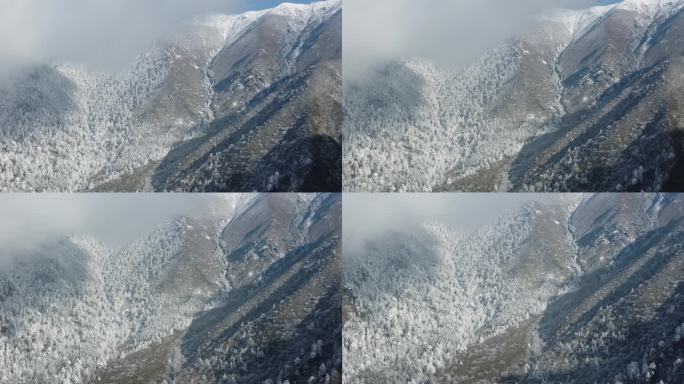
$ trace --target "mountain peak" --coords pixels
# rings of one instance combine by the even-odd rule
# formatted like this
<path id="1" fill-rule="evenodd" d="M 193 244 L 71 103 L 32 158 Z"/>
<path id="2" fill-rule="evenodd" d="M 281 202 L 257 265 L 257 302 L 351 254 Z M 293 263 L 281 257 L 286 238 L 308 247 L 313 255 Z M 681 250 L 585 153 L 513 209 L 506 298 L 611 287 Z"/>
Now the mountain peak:
<path id="1" fill-rule="evenodd" d="M 208 16 L 196 21 L 197 24 L 215 28 L 220 32 L 224 39 L 224 40 L 231 36 L 235 36 L 247 26 L 258 19 L 266 13 L 266 11 L 252 11 L 234 15 L 216 14 Z"/>
<path id="2" fill-rule="evenodd" d="M 268 13 L 273 14 L 296 17 L 298 16 L 305 15 L 309 16 L 315 13 L 326 13 L 335 11 L 341 7 L 341 0 L 326 0 L 305 4 L 292 3 L 284 2 L 268 11 Z"/>
<path id="3" fill-rule="evenodd" d="M 613 9 L 614 9 L 615 5 L 606 5 L 604 6 L 596 6 L 581 10 L 561 9 L 554 9 L 546 12 L 541 15 L 542 19 L 560 23 L 566 26 L 569 31 L 573 34 L 580 32 L 590 25 L 595 21 L 606 14 Z"/>
<path id="4" fill-rule="evenodd" d="M 264 16 L 269 14 L 289 17 L 297 19 L 308 19 L 316 14 L 329 14 L 334 12 L 341 8 L 341 0 L 326 0 L 307 4 L 288 3 L 284 2 L 273 8 L 255 11 L 249 11 L 238 14 L 214 14 L 195 20 L 194 23 L 217 29 L 226 41 L 232 36 L 237 36 L 250 25 Z"/>
<path id="5" fill-rule="evenodd" d="M 680 6 L 684 4 L 684 0 L 625 0 L 616 5 L 616 9 L 647 13 L 650 15 L 654 15 L 660 11 L 666 9 L 672 9 Z"/>

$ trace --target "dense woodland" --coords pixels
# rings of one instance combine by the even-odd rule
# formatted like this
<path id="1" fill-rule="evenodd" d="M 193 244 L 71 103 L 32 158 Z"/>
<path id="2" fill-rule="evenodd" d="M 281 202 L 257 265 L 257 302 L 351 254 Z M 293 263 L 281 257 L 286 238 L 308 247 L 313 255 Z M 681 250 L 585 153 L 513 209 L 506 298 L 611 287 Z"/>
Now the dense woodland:
<path id="1" fill-rule="evenodd" d="M 537 202 L 502 216 L 497 222 L 467 234 L 434 222 L 410 231 L 381 234 L 344 256 L 345 284 L 349 299 L 344 330 L 345 383 L 385 382 L 438 383 L 464 382 L 511 383 L 589 383 L 622 384 L 678 382 L 684 373 L 682 344 L 684 253 L 681 223 L 684 205 L 679 195 L 604 195 L 586 196 L 579 204 L 574 198 L 550 202 Z"/>
<path id="2" fill-rule="evenodd" d="M 627 0 L 621 3 L 570 11 L 549 10 L 530 21 L 528 29 L 501 42 L 500 46 L 465 68 L 452 69 L 423 58 L 403 58 L 382 66 L 366 78 L 349 79 L 344 100 L 344 189 L 351 192 L 436 191 L 524 191 L 567 192 L 590 191 L 645 191 L 680 190 L 667 185 L 676 184 L 677 171 L 679 138 L 672 131 L 681 128 L 681 47 L 674 42 L 681 41 L 682 1 Z"/>
<path id="3" fill-rule="evenodd" d="M 447 182 L 448 174 L 453 171 L 455 177 L 466 176 L 518 151 L 526 138 L 537 131 L 538 122 L 532 121 L 522 127 L 511 127 L 509 122 L 492 117 L 487 107 L 517 71 L 522 47 L 516 43 L 496 50 L 475 64 L 460 72 L 445 70 L 429 63 L 413 60 L 394 64 L 378 74 L 372 84 L 352 85 L 344 99 L 345 113 L 345 189 L 351 191 L 429 191 L 433 185 Z"/>
<path id="4" fill-rule="evenodd" d="M 354 302 L 354 309 L 345 325 L 344 334 L 345 358 L 345 378 L 352 383 L 365 383 L 377 375 L 391 382 L 404 381 L 419 383 L 434 377 L 435 373 L 449 361 L 453 361 L 472 344 L 513 327 L 543 311 L 549 298 L 558 293 L 559 289 L 550 283 L 537 286 L 523 279 L 509 276 L 508 268 L 519 256 L 517 252 L 533 231 L 533 216 L 537 214 L 531 205 L 521 211 L 504 216 L 495 224 L 485 227 L 466 237 L 439 224 L 429 224 L 412 236 L 401 233 L 393 234 L 372 242 L 358 255 L 346 255 L 345 271 L 346 283 Z"/>
<path id="5" fill-rule="evenodd" d="M 172 52 L 160 48 L 142 56 L 123 73 L 115 75 L 95 74 L 70 65 L 46 66 L 31 70 L 18 78 L 13 86 L 0 91 L 0 180 L 5 191 L 57 191 L 87 189 L 96 183 L 114 179 L 136 168 L 163 157 L 171 144 L 180 138 L 172 130 L 163 132 L 151 122 L 140 118 L 140 109 L 153 95 L 157 87 L 167 79 Z"/>
<path id="6" fill-rule="evenodd" d="M 147 237 L 120 250 L 113 250 L 90 238 L 72 238 L 63 240 L 37 255 L 20 258 L 10 272 L 5 271 L 0 274 L 2 297 L 0 304 L 0 323 L 2 327 L 0 357 L 2 372 L 0 383 L 81 383 L 119 353 L 124 354 L 141 349 L 189 325 L 193 315 L 204 304 L 198 300 L 186 300 L 157 289 L 153 285 L 163 267 L 182 245 L 186 226 L 182 219 L 160 227 Z"/>
<path id="7" fill-rule="evenodd" d="M 191 214 L 166 221 L 141 238 L 123 246 L 108 245 L 88 236 L 71 236 L 52 241 L 31 252 L 13 254 L 12 262 L 0 268 L 0 384 L 37 384 L 116 383 L 137 380 L 152 383 L 289 383 L 341 384 L 341 299 L 339 263 L 339 195 L 316 195 L 266 194 L 267 195 L 210 199 L 210 206 L 199 207 Z"/>

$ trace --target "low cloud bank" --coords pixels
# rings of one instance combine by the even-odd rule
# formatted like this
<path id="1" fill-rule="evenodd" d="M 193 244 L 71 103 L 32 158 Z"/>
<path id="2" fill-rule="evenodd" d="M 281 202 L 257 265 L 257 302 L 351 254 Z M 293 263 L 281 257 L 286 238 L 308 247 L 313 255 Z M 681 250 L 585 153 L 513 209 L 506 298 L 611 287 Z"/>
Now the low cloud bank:
<path id="1" fill-rule="evenodd" d="M 345 254 L 357 252 L 368 241 L 378 236 L 395 231 L 409 231 L 427 222 L 444 224 L 464 234 L 468 234 L 488 224 L 493 223 L 505 213 L 515 210 L 530 202 L 558 201 L 560 199 L 580 199 L 582 194 L 518 194 L 514 193 L 438 194 L 429 194 L 344 194 L 343 199 L 343 246 Z"/>
<path id="2" fill-rule="evenodd" d="M 167 220 L 192 213 L 204 208 L 213 201 L 217 202 L 221 197 L 217 195 L 183 194 L 179 195 L 147 194 L 2 194 L 0 200 L 0 266 L 7 263 L 17 256 L 39 250 L 62 237 L 76 235 L 94 237 L 113 247 L 123 246 L 142 237 Z"/>
<path id="3" fill-rule="evenodd" d="M 345 80 L 356 80 L 384 61 L 417 57 L 455 68 L 460 68 L 473 62 L 486 52 L 526 29 L 535 16 L 546 10 L 553 8 L 581 9 L 596 5 L 596 0 L 434 0 L 427 1 L 407 0 L 345 0 L 343 37 Z"/>
<path id="4" fill-rule="evenodd" d="M 176 30 L 182 21 L 212 12 L 233 13 L 243 10 L 245 5 L 243 0 L 35 0 L 1 0 L 0 8 L 0 72 L 7 73 L 32 65 L 49 64 L 55 61 L 65 61 L 81 63 L 98 70 L 111 71 L 119 69 L 148 48 L 158 39 Z"/>

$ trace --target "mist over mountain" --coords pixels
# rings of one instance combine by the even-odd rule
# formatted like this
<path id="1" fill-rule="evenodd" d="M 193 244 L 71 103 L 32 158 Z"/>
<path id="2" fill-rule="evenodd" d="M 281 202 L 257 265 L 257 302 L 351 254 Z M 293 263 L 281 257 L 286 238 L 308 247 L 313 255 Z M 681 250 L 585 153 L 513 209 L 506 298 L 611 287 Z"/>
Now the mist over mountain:
<path id="1" fill-rule="evenodd" d="M 339 260 L 341 228 L 340 195 L 267 194 L 198 196 L 192 212 L 169 212 L 155 227 L 124 244 L 112 246 L 91 235 L 77 233 L 44 241 L 39 249 L 12 253 L 13 262 L 0 270 L 0 383 L 247 383 L 282 382 L 341 383 L 341 309 Z"/>
<path id="2" fill-rule="evenodd" d="M 117 71 L 102 72 L 93 70 L 96 66 L 70 63 L 36 62 L 0 84 L 0 189 L 6 191 L 193 191 L 208 192 L 297 191 L 332 192 L 341 190 L 341 1 L 329 0 L 307 4 L 282 4 L 274 8 L 234 15 L 215 14 L 204 17 L 188 11 L 186 22 L 163 26 L 165 34 L 146 51 Z"/>
<path id="3" fill-rule="evenodd" d="M 682 378 L 684 356 L 682 346 L 684 254 L 682 241 L 684 201 L 679 194 L 599 194 L 586 196 L 570 195 L 529 203 L 501 214 L 499 219 L 470 233 L 452 229 L 438 221 L 424 220 L 421 230 L 386 232 L 366 241 L 365 246 L 343 255 L 346 295 L 344 309 L 344 381 L 350 383 L 425 383 L 676 383 Z"/>
<path id="4" fill-rule="evenodd" d="M 240 0 L 198 0 L 191 2 L 180 0 L 141 1 L 123 0 L 112 2 L 100 0 L 55 0 L 48 2 L 37 0 L 5 0 L 0 5 L 0 33 L 6 37 L 0 44 L 0 70 L 0 81 L 5 80 L 24 67 L 61 61 L 80 63 L 98 71 L 111 72 L 120 70 L 138 55 L 145 52 L 159 39 L 168 35 L 183 26 L 183 20 L 212 13 L 238 13 L 244 6 Z"/>
<path id="5" fill-rule="evenodd" d="M 676 191 L 681 190 L 682 66 L 682 2 L 678 0 L 626 0 L 616 4 L 571 10 L 553 9 L 537 12 L 535 19 L 526 19 L 525 28 L 512 30 L 512 34 L 491 47 L 482 42 L 487 50 L 464 65 L 449 66 L 437 58 L 416 56 L 397 60 L 375 67 L 370 77 L 345 80 L 345 98 L 344 189 L 350 191 L 547 191 L 572 192 L 635 191 Z M 457 54 L 461 45 L 467 48 L 482 41 L 475 32 L 470 42 L 462 42 L 464 36 L 438 46 Z"/>
<path id="6" fill-rule="evenodd" d="M 404 0 L 376 0 L 371 3 L 361 0 L 349 0 L 345 2 L 346 16 L 344 20 L 344 75 L 346 83 L 362 81 L 373 75 L 374 70 L 390 61 L 419 58 L 453 70 L 461 69 L 499 45 L 504 40 L 526 30 L 539 12 L 552 8 L 582 9 L 595 5 L 595 0 L 519 0 L 515 2 L 496 0 L 467 1 L 463 0 L 433 0 L 428 7 L 420 1 Z"/>

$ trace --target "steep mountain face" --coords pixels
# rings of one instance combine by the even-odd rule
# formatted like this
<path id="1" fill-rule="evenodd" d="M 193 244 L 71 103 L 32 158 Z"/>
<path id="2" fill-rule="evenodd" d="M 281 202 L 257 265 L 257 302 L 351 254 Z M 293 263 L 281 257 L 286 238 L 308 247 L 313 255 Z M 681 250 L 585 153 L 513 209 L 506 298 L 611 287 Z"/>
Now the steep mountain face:
<path id="1" fill-rule="evenodd" d="M 684 274 L 684 254 L 681 242 L 684 201 L 680 195 L 605 195 L 586 197 L 564 196 L 562 200 L 538 202 L 504 216 L 496 223 L 465 236 L 441 226 L 430 225 L 412 235 L 390 234 L 372 241 L 354 254 L 344 254 L 346 300 L 343 344 L 346 382 L 527 383 L 607 383 L 678 382 L 682 374 L 682 278 Z"/>
<path id="2" fill-rule="evenodd" d="M 684 274 L 684 246 L 682 239 L 683 200 L 680 195 L 650 195 L 640 199 L 629 195 L 618 199 L 607 196 L 597 196 L 580 206 L 574 215 L 573 223 L 594 214 L 595 204 L 607 204 L 601 211 L 603 217 L 597 217 L 592 224 L 576 232 L 581 264 L 587 267 L 574 290 L 553 300 L 538 322 L 538 331 L 542 341 L 542 348 L 532 352 L 526 372 L 511 370 L 501 382 L 612 382 L 635 383 L 647 382 L 660 383 L 679 382 L 684 374 L 681 332 L 684 319 L 682 288 L 682 278 Z"/>
<path id="3" fill-rule="evenodd" d="M 125 247 L 114 250 L 91 238 L 70 238 L 47 246 L 33 255 L 18 258 L 11 268 L 0 272 L 0 383 L 221 383 L 230 382 L 261 383 L 266 380 L 298 382 L 339 383 L 341 375 L 341 314 L 339 288 L 339 264 L 340 199 L 338 195 L 268 195 L 219 198 L 190 216 L 178 218 L 160 226 L 152 233 Z"/>
<path id="4" fill-rule="evenodd" d="M 182 340 L 181 347 L 187 357 L 187 368 L 175 376 L 178 382 L 187 383 L 227 382 L 243 383 L 284 382 L 341 383 L 341 307 L 339 262 L 341 226 L 341 200 L 339 195 L 303 196 L 284 197 L 269 195 L 263 197 L 253 208 L 242 213 L 224 230 L 220 242 L 229 264 L 227 277 L 232 287 L 230 294 L 223 297 L 220 305 L 196 318 Z"/>
<path id="5" fill-rule="evenodd" d="M 305 5 L 283 4 L 273 9 L 231 16 L 217 15 L 189 22 L 174 36 L 158 44 L 121 72 L 113 75 L 95 73 L 66 64 L 30 69 L 0 90 L 0 189 L 12 191 L 64 191 L 87 190 L 110 191 L 339 191 L 341 187 L 341 1 L 329 0 Z"/>
<path id="6" fill-rule="evenodd" d="M 678 190 L 681 178 L 679 172 L 682 120 L 681 116 L 682 30 L 682 2 L 678 0 L 626 0 L 619 4 L 592 8 L 584 11 L 554 11 L 543 14 L 531 29 L 495 50 L 464 70 L 457 72 L 445 70 L 432 64 L 413 60 L 393 64 L 376 75 L 372 83 L 349 83 L 345 101 L 345 130 L 350 137 L 345 142 L 345 189 L 350 191 L 391 190 L 420 191 L 435 190 L 486 191 L 659 191 Z"/>

